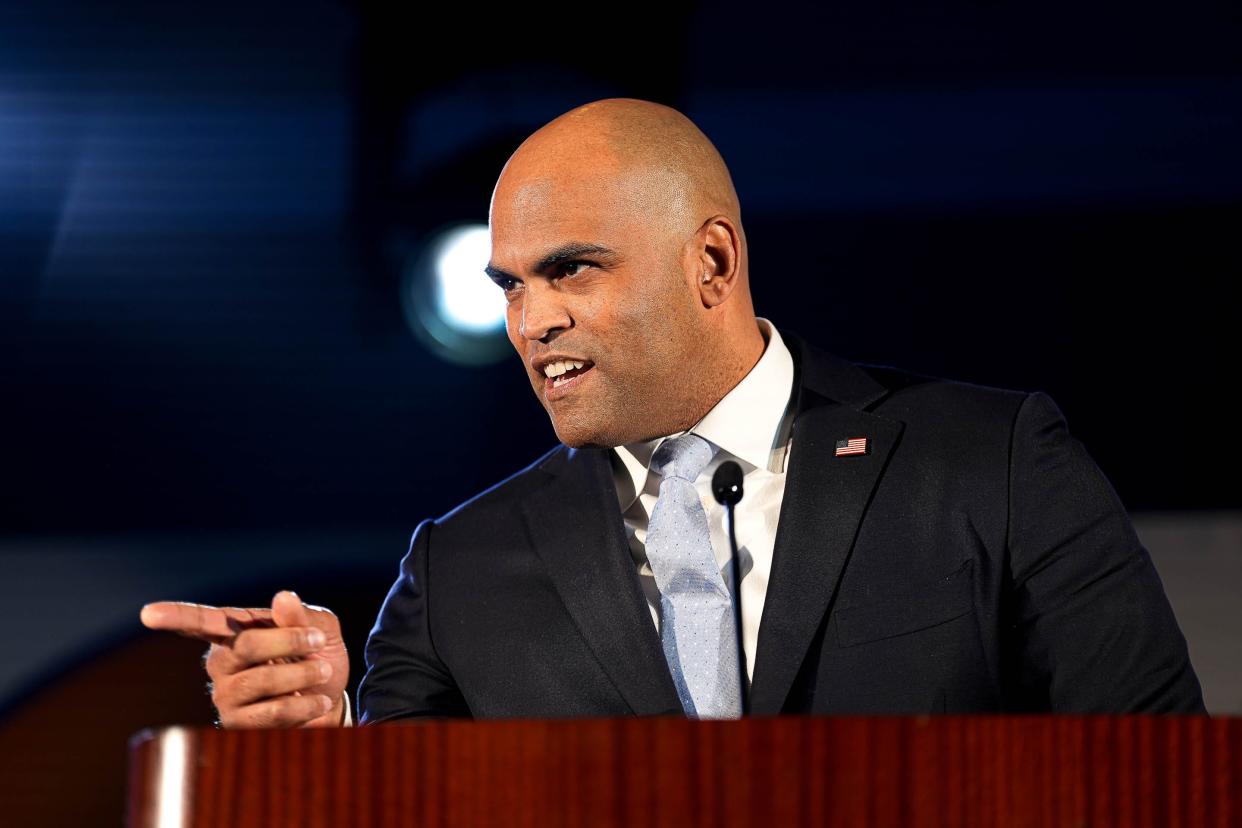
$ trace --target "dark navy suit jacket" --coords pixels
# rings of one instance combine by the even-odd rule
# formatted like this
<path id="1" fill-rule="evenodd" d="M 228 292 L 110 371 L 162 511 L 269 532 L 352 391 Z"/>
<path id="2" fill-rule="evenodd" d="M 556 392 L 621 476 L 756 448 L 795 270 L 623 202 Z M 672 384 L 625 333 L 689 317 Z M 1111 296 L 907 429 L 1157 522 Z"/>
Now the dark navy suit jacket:
<path id="1" fill-rule="evenodd" d="M 796 365 L 793 441 L 758 641 L 750 700 L 752 713 L 887 714 L 982 712 L 1204 712 L 1200 686 L 1160 580 L 1118 497 L 1048 395 L 957 382 L 844 359 L 786 335 Z M 544 717 L 682 714 L 630 552 L 606 450 L 558 446 L 528 467 L 438 519 L 420 523 L 366 646 L 367 670 L 357 694 L 362 723 L 425 716 Z M 837 440 L 868 437 L 869 454 L 836 457 Z"/>

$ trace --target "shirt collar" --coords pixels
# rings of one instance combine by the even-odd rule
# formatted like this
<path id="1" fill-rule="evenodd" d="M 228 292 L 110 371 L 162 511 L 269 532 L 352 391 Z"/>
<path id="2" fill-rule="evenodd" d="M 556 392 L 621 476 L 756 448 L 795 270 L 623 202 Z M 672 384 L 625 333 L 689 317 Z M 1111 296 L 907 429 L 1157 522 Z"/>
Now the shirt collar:
<path id="1" fill-rule="evenodd" d="M 781 446 L 788 404 L 793 390 L 794 368 L 792 356 L 775 327 L 766 318 L 756 317 L 756 321 L 766 341 L 764 352 L 749 373 L 731 390 L 690 430 L 741 461 L 745 471 L 755 468 L 769 468 L 773 460 L 773 451 Z M 619 501 L 623 512 L 630 507 L 644 487 L 652 455 L 667 436 L 617 447 L 612 452 Z"/>

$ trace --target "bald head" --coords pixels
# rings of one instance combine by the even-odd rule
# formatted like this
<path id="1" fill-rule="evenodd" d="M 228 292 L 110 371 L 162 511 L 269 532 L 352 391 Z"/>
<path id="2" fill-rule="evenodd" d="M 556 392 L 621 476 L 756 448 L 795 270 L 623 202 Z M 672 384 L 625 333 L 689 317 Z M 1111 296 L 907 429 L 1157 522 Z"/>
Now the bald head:
<path id="1" fill-rule="evenodd" d="M 505 164 L 493 194 L 489 216 L 493 251 L 488 273 L 504 289 L 508 300 L 507 330 L 562 441 L 570 445 L 614 446 L 669 434 L 691 427 L 751 369 L 765 347 L 751 305 L 739 203 L 727 166 L 711 142 L 688 118 L 670 107 L 637 99 L 615 98 L 592 102 L 564 113 L 528 137 Z M 560 365 L 582 365 L 560 376 Z"/>
<path id="2" fill-rule="evenodd" d="M 552 178 L 576 177 L 587 180 L 607 177 L 614 186 L 623 187 L 628 206 L 647 215 L 652 223 L 666 226 L 671 220 L 679 231 L 688 231 L 713 214 L 723 214 L 741 227 L 740 204 L 726 164 L 711 141 L 689 118 L 669 106 L 633 98 L 611 98 L 588 103 L 562 114 L 528 137 L 509 159 L 496 186 L 499 193 L 516 179 L 536 187 L 548 187 Z"/>

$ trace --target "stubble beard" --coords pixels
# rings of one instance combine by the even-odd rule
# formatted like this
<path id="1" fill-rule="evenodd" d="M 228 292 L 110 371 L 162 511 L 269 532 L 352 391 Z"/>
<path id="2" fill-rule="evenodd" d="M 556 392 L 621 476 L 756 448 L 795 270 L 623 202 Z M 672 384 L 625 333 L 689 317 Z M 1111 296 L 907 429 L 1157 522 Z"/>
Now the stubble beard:
<path id="1" fill-rule="evenodd" d="M 659 385 L 671 392 L 663 396 L 653 396 L 631 390 L 597 389 L 600 398 L 587 405 L 574 404 L 566 406 L 567 399 L 560 401 L 560 414 L 554 414 L 552 405 L 542 400 L 558 438 L 562 443 L 574 448 L 610 448 L 649 440 L 684 431 L 697 423 L 711 406 L 702 401 L 703 389 L 686 386 L 681 375 L 675 374 Z"/>
<path id="2" fill-rule="evenodd" d="M 599 396 L 594 400 L 576 400 L 568 397 L 553 404 L 540 397 L 559 440 L 571 448 L 611 448 L 629 442 L 624 427 L 627 409 L 633 410 L 633 405 L 627 405 L 626 394 L 610 392 L 606 389 L 594 389 L 593 393 Z M 595 377 L 597 384 L 601 378 Z"/>

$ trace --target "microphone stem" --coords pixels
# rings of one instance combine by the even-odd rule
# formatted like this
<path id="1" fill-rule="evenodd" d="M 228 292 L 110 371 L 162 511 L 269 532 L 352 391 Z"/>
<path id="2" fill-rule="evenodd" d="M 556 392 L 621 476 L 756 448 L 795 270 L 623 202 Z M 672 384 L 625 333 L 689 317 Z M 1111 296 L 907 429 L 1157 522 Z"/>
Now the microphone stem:
<path id="1" fill-rule="evenodd" d="M 744 716 L 749 713 L 748 674 L 743 640 L 740 560 L 735 533 L 735 504 L 728 504 L 726 511 L 732 563 L 733 608 L 735 623 L 737 650 L 737 661 L 739 668 L 740 687 L 742 699 L 742 711 Z"/>

